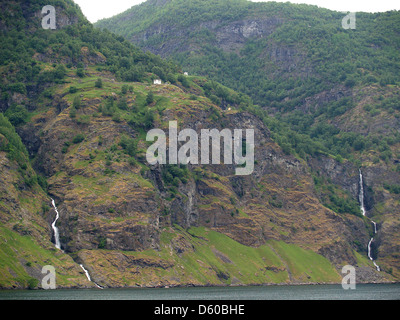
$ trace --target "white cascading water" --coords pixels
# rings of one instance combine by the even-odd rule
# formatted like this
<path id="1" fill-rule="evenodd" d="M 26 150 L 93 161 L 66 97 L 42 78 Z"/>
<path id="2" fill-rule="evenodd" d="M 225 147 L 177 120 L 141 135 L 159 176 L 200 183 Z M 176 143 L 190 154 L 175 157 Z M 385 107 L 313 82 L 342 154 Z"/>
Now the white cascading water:
<path id="1" fill-rule="evenodd" d="M 88 272 L 81 263 L 80 266 L 83 270 L 84 271 L 87 278 L 90 282 L 92 281 L 90 276 Z"/>
<path id="2" fill-rule="evenodd" d="M 363 182 L 363 178 L 362 173 L 360 168 L 359 170 L 359 183 L 360 187 L 359 196 L 359 200 L 361 208 L 362 214 L 364 217 L 366 214 L 366 212 L 364 202 L 364 191 Z"/>
<path id="3" fill-rule="evenodd" d="M 54 199 L 50 199 L 52 200 L 52 204 L 56 212 L 56 217 L 54 221 L 51 226 L 52 226 L 53 232 L 54 230 L 54 234 L 55 244 L 56 248 L 61 250 L 61 246 L 59 236 L 59 231 L 57 227 L 56 228 L 56 223 L 59 218 L 59 213 L 55 203 Z"/>
<path id="4" fill-rule="evenodd" d="M 103 289 L 103 288 L 96 283 L 97 282 L 92 281 L 89 273 L 84 267 L 81 263 L 80 266 L 85 273 L 86 276 L 89 281 L 94 283 L 98 288 Z"/>
<path id="5" fill-rule="evenodd" d="M 56 212 L 56 217 L 51 226 L 54 232 L 55 244 L 56 248 L 61 250 L 61 246 L 59 236 L 59 231 L 57 227 L 56 228 L 56 223 L 59 218 L 59 213 L 55 203 L 54 199 L 52 199 L 51 198 L 53 207 Z M 81 263 L 80 266 L 83 270 L 84 271 L 86 276 L 89 281 L 94 283 L 98 288 L 103 289 L 103 288 L 96 283 L 92 281 L 90 276 L 88 272 Z"/>
<path id="6" fill-rule="evenodd" d="M 363 180 L 363 176 L 361 170 L 362 169 L 359 169 L 360 189 L 359 198 L 362 214 L 364 216 L 366 216 L 366 212 L 364 200 L 364 193 Z M 377 270 L 378 271 L 380 271 L 380 267 L 376 264 L 372 257 L 371 252 L 371 245 L 374 239 L 372 236 L 368 244 L 368 257 L 373 263 Z M 371 222 L 374 226 L 374 234 L 378 233 L 377 232 L 377 229 L 376 224 L 374 221 L 370 220 Z"/>

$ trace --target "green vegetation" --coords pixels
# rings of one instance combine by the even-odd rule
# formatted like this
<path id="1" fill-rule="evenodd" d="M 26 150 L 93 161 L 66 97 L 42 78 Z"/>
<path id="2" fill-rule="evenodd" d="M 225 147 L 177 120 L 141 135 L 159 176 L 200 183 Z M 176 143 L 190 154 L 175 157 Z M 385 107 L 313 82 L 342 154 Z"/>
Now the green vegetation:
<path id="1" fill-rule="evenodd" d="M 72 139 L 72 143 L 76 144 L 80 143 L 85 140 L 85 136 L 82 134 L 78 134 Z"/>
<path id="2" fill-rule="evenodd" d="M 125 153 L 132 157 L 133 157 L 136 155 L 137 149 L 137 141 L 136 141 L 132 138 L 131 138 L 126 135 L 122 135 L 120 141 L 120 145 L 123 149 Z"/>
<path id="3" fill-rule="evenodd" d="M 99 21 L 96 25 L 100 28 L 113 28 L 113 31 L 118 34 L 124 31 L 126 37 L 129 38 L 137 32 L 143 30 L 148 27 L 156 21 L 166 22 L 173 21 L 179 26 L 186 27 L 192 26 L 193 23 L 197 23 L 212 20 L 226 19 L 226 21 L 232 21 L 243 16 L 247 13 L 248 8 L 247 1 L 243 0 L 220 0 L 216 1 L 204 0 L 192 0 L 188 1 L 182 0 L 177 0 L 166 4 L 155 12 L 153 4 L 144 3 L 128 11 L 115 16 L 112 20 L 105 19 Z M 120 21 L 129 16 L 132 11 L 142 18 L 132 22 L 123 22 L 112 26 L 115 21 Z"/>
<path id="4" fill-rule="evenodd" d="M 252 231 L 245 225 L 270 214 L 290 217 L 284 210 L 288 205 L 278 192 L 298 192 L 298 198 L 305 201 L 298 208 L 308 207 L 309 193 L 315 207 L 321 208 L 315 197 L 315 192 L 323 204 L 335 212 L 360 216 L 358 202 L 328 179 L 314 175 L 314 191 L 298 182 L 297 191 L 285 180 L 280 187 L 272 180 L 263 191 L 263 200 L 253 212 L 251 197 L 258 197 L 256 188 L 251 188 L 252 181 L 232 179 L 227 172 L 215 173 L 204 168 L 179 165 L 167 165 L 151 170 L 144 164 L 145 132 L 155 126 L 163 127 L 169 112 L 195 123 L 197 113 L 219 125 L 225 125 L 228 116 L 241 111 L 254 113 L 262 120 L 284 152 L 307 160 L 323 154 L 342 162 L 348 160 L 358 163 L 362 155 L 376 150 L 376 158 L 389 164 L 396 154 L 395 147 L 400 137 L 398 133 L 365 134 L 340 131 L 335 122 L 354 108 L 364 109 L 372 117 L 389 114 L 396 118 L 398 97 L 389 87 L 398 83 L 396 52 L 388 53 L 396 36 L 390 31 L 385 41 L 379 44 L 384 53 L 378 57 L 372 48 L 358 61 L 363 49 L 357 49 L 355 56 L 348 52 L 352 37 L 336 30 L 330 22 L 319 35 L 313 30 L 298 31 L 292 18 L 303 28 L 308 21 L 319 28 L 329 18 L 338 18 L 335 13 L 306 6 L 249 3 L 243 0 L 179 0 L 168 2 L 156 17 L 162 20 L 167 12 L 183 28 L 203 21 L 223 21 L 223 26 L 251 14 L 277 15 L 290 24 L 277 26 L 276 32 L 260 41 L 251 38 L 239 52 L 227 53 L 213 46 L 214 36 L 208 31 L 192 34 L 192 40 L 202 45 L 190 55 L 184 52 L 176 55 L 177 62 L 191 65 L 190 72 L 212 76 L 213 81 L 200 76 L 185 76 L 174 62 L 141 50 L 108 31 L 96 29 L 89 24 L 71 0 L 49 0 L 63 8 L 70 18 L 76 16 L 79 22 L 50 32 L 43 30 L 26 17 L 26 11 L 39 12 L 44 1 L 34 3 L 28 1 L 21 7 L 9 0 L 0 15 L 5 27 L 0 30 L 0 108 L 0 149 L 11 161 L 12 171 L 17 171 L 14 187 L 22 193 L 16 201 L 36 208 L 36 218 L 45 225 L 50 207 L 30 195 L 37 191 L 63 197 L 73 223 L 65 233 L 85 232 L 84 243 L 104 221 L 109 224 L 108 232 L 119 232 L 120 223 L 130 218 L 126 236 L 137 236 L 136 225 L 157 229 L 155 236 L 143 228 L 144 238 L 131 245 L 141 250 L 117 253 L 173 263 L 173 267 L 140 267 L 129 275 L 144 284 L 154 283 L 153 273 L 161 280 L 163 276 L 183 282 L 206 284 L 317 282 L 339 281 L 340 277 L 334 267 L 327 259 L 307 248 L 308 242 L 297 245 L 271 240 L 258 247 L 245 246 L 225 235 L 202 227 L 185 230 L 174 223 L 181 218 L 173 210 L 189 201 L 187 181 L 212 184 L 218 195 L 204 194 L 187 204 L 210 216 L 199 218 L 199 224 L 211 225 L 213 211 L 217 205 L 237 229 L 231 232 L 245 236 Z M 38 288 L 38 281 L 28 275 L 26 268 L 37 268 L 44 262 L 62 266 L 69 272 L 74 267 L 59 262 L 58 257 L 71 258 L 58 251 L 46 250 L 34 242 L 29 231 L 42 232 L 43 227 L 35 221 L 29 228 L 22 224 L 31 211 L 25 210 L 12 229 L 0 224 L 0 284 Z M 259 64 L 265 49 L 277 44 L 302 51 L 316 68 L 308 75 L 282 72 L 269 64 Z M 381 100 L 359 106 L 360 96 L 346 94 L 332 101 L 312 102 L 306 112 L 300 108 L 305 99 L 342 84 L 349 91 L 365 84 L 389 88 Z M 32 128 L 35 140 L 50 150 L 43 159 L 36 155 L 31 159 L 17 132 Z M 144 10 L 136 30 L 143 31 L 154 22 L 153 8 L 143 3 L 138 10 Z M 92 253 L 107 255 L 107 236 L 94 233 Z M 324 38 L 344 44 L 344 57 L 332 49 L 327 39 L 317 51 L 316 42 Z M 369 64 L 363 72 L 359 63 L 367 63 L 367 54 L 376 59 L 377 66 L 383 64 L 384 73 Z M 153 221 L 158 214 L 163 214 L 162 225 L 173 225 L 159 232 Z M 383 187 L 393 194 L 400 194 L 400 186 L 387 184 Z M 68 234 L 64 240 L 78 247 L 82 244 Z M 36 174 L 31 165 L 32 160 L 48 178 Z M 279 229 L 286 221 L 275 221 L 271 215 L 270 224 Z M 164 86 L 153 86 L 151 81 L 157 77 L 164 82 Z M 327 53 L 331 53 L 325 66 L 318 61 Z M 263 235 L 253 235 L 260 240 L 270 232 L 261 225 Z M 49 245 L 48 233 L 43 232 L 42 244 Z M 272 230 L 275 234 L 290 237 L 290 232 Z M 0 208 L 8 211 L 9 203 L 0 200 Z M 266 143 L 279 154 L 279 149 L 267 138 Z M 91 231 L 85 230 L 85 219 L 92 222 Z M 158 243 L 158 235 L 161 239 L 159 250 L 147 249 Z M 113 219 L 100 218 L 103 213 L 111 215 Z M 316 14 L 314 23 L 305 16 Z M 361 23 L 361 38 L 367 36 Z M 355 246 L 363 250 L 362 243 L 354 241 Z M 244 92 L 234 91 L 218 81 Z M 382 15 L 391 21 L 397 16 Z M 154 46 L 162 39 L 152 38 Z M 28 144 L 30 153 L 37 146 Z M 66 276 L 61 282 L 72 283 Z M 293 223 L 291 232 L 297 233 Z M 337 31 L 336 37 L 327 36 Z M 194 10 L 188 15 L 188 7 Z M 170 10 L 177 5 L 178 11 Z"/>
<path id="5" fill-rule="evenodd" d="M 146 100 L 146 104 L 149 105 L 154 102 L 154 95 L 152 91 L 150 91 L 147 95 Z"/>
<path id="6" fill-rule="evenodd" d="M 125 81 L 143 81 L 147 79 L 147 73 L 152 72 L 153 68 L 167 74 L 178 72 L 178 67 L 173 63 L 163 60 L 159 57 L 150 53 L 145 53 L 122 38 L 114 35 L 107 31 L 101 31 L 94 28 L 84 17 L 76 5 L 70 0 L 44 2 L 46 1 L 27 2 L 26 12 L 40 11 L 44 5 L 54 3 L 64 8 L 72 15 L 76 15 L 80 19 L 77 24 L 67 26 L 61 29 L 53 30 L 44 30 L 38 25 L 32 25 L 32 21 L 27 21 L 19 8 L 8 3 L 0 14 L 1 21 L 8 26 L 0 31 L 0 41 L 3 45 L 0 49 L 0 60 L 1 74 L 7 74 L 7 77 L 0 77 L 0 92 L 2 101 L 8 101 L 13 93 L 27 94 L 31 90 L 43 90 L 47 84 L 63 82 L 67 72 L 67 68 L 73 68 L 79 77 L 83 77 L 87 74 L 82 61 L 82 48 L 88 48 L 87 55 L 98 58 L 103 55 L 107 62 L 99 63 L 100 68 L 113 72 L 118 79 Z M 47 59 L 51 59 L 58 62 L 55 64 L 48 64 L 40 62 L 33 58 L 35 53 L 45 54 Z M 24 122 L 26 116 L 18 114 L 15 118 L 16 124 Z M 28 35 L 25 29 L 29 25 L 35 30 Z M 102 83 L 98 81 L 95 86 L 101 89 Z M 29 83 L 29 91 L 25 85 Z M 19 114 L 22 108 L 18 107 Z"/>
<path id="7" fill-rule="evenodd" d="M 103 86 L 102 79 L 100 78 L 98 78 L 95 83 L 95 87 L 98 88 L 102 88 Z"/>
<path id="8" fill-rule="evenodd" d="M 161 247 L 159 252 L 155 255 L 154 251 L 145 251 L 141 253 L 129 253 L 138 257 L 157 258 L 181 266 L 180 277 L 180 283 L 193 281 L 203 284 L 233 284 L 238 283 L 250 285 L 256 283 L 289 283 L 290 280 L 318 282 L 334 282 L 340 281 L 340 277 L 332 264 L 325 258 L 309 250 L 303 249 L 297 246 L 275 241 L 270 241 L 266 244 L 256 248 L 245 246 L 220 233 L 202 227 L 198 228 L 190 228 L 187 232 L 178 227 L 180 234 L 194 248 L 181 254 L 170 251 L 170 245 L 177 234 L 165 230 L 161 236 Z M 173 269 L 160 270 L 158 276 L 164 278 L 168 278 L 175 275 Z M 141 280 L 148 281 L 148 274 L 140 274 Z"/>
<path id="9" fill-rule="evenodd" d="M 0 113 L 0 151 L 4 151 L 7 153 L 7 157 L 12 161 L 14 161 L 19 165 L 18 171 L 21 175 L 24 184 L 30 188 L 34 188 L 36 186 L 44 187 L 45 184 L 42 178 L 38 179 L 36 172 L 32 169 L 29 158 L 26 148 L 22 142 L 20 136 L 16 132 L 13 126 L 4 115 Z M 37 183 L 40 181 L 40 184 Z"/>
<path id="10" fill-rule="evenodd" d="M 163 165 L 162 175 L 163 181 L 168 185 L 174 185 L 172 186 L 178 187 L 178 186 L 180 182 L 185 183 L 188 181 L 188 176 L 189 172 L 187 166 L 181 165 L 165 165 L 164 167 Z"/>
<path id="11" fill-rule="evenodd" d="M 32 267 L 39 269 L 46 265 L 53 265 L 57 270 L 57 285 L 60 286 L 84 280 L 84 277 L 77 272 L 73 275 L 65 271 L 66 266 L 68 267 L 72 266 L 72 259 L 65 255 L 61 256 L 54 254 L 53 250 L 45 249 L 36 243 L 35 239 L 28 235 L 22 236 L 16 232 L 10 230 L 2 225 L 0 225 L 0 285 L 6 287 L 17 287 L 35 289 L 41 285 L 37 279 L 30 276 L 25 267 Z M 20 261 L 26 261 L 25 266 Z"/>
<path id="12" fill-rule="evenodd" d="M 394 130 L 388 135 L 371 132 L 368 136 L 359 132 L 342 132 L 330 122 L 356 107 L 361 97 L 342 94 L 322 102 L 311 99 L 322 92 L 337 88 L 341 91 L 352 90 L 371 85 L 387 86 L 400 85 L 399 38 L 400 14 L 396 11 L 372 14 L 357 13 L 357 31 L 345 30 L 340 26 L 344 14 L 313 6 L 271 2 L 265 3 L 256 3 L 244 0 L 175 0 L 158 7 L 146 2 L 114 17 L 97 22 L 95 27 L 108 29 L 129 39 L 158 25 L 170 25 L 174 20 L 174 29 L 183 30 L 182 43 L 190 43 L 196 50 L 182 52 L 182 46 L 178 45 L 164 53 L 182 65 L 190 74 L 203 75 L 242 93 L 241 97 L 244 101 L 235 100 L 237 105 L 242 104 L 242 110 L 252 110 L 251 101 L 243 95 L 249 95 L 256 105 L 252 111 L 260 116 L 271 130 L 274 138 L 286 153 L 295 154 L 305 159 L 320 154 L 328 154 L 353 161 L 363 152 L 378 151 L 382 160 L 389 161 L 393 156 L 385 145 L 386 138 L 398 141 L 400 137 Z M 232 21 L 250 19 L 271 19 L 271 33 L 262 37 L 248 37 L 238 52 L 219 47 L 214 30 L 221 30 Z M 218 105 L 232 102 L 232 95 L 211 81 L 201 85 L 207 97 Z M 399 117 L 398 93 L 393 93 L 382 101 L 378 101 L 369 109 L 372 116 L 379 114 L 379 110 L 387 110 Z M 161 35 L 155 34 L 139 44 L 147 49 L 159 48 L 171 40 L 175 41 L 174 31 Z M 209 22 L 217 23 L 212 30 L 199 27 L 200 23 Z M 188 86 L 188 78 L 181 75 L 177 79 L 184 87 Z M 312 102 L 304 113 L 306 98 Z M 297 66 L 288 71 L 288 64 Z M 274 117 L 267 116 L 273 109 Z M 189 25 L 192 31 L 186 31 Z"/>
<path id="13" fill-rule="evenodd" d="M 21 168 L 26 167 L 28 160 L 28 155 L 26 149 L 21 140 L 21 139 L 8 119 L 0 113 L 0 151 L 5 151 L 8 153 L 8 157 L 13 160 L 17 161 Z"/>
<path id="14" fill-rule="evenodd" d="M 13 104 L 11 107 L 9 107 L 5 113 L 5 116 L 9 119 L 10 123 L 14 125 L 15 126 L 26 123 L 29 115 L 27 110 L 24 106 L 20 105 Z"/>
<path id="15" fill-rule="evenodd" d="M 328 180 L 322 176 L 313 175 L 314 182 L 314 186 L 320 198 L 322 203 L 328 208 L 338 213 L 347 213 L 362 217 L 360 207 L 357 201 L 351 197 L 351 195 L 345 192 L 338 187 L 333 184 Z"/>
<path id="16" fill-rule="evenodd" d="M 385 183 L 383 187 L 391 193 L 396 194 L 400 194 L 400 185 L 396 184 L 389 184 Z"/>

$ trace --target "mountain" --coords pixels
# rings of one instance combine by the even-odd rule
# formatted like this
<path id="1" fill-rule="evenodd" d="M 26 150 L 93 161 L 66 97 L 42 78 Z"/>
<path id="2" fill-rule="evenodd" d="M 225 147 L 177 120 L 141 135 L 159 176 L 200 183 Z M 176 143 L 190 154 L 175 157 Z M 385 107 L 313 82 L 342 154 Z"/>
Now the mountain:
<path id="1" fill-rule="evenodd" d="M 314 6 L 285 4 L 272 2 L 254 3 L 246 0 L 200 1 L 173 0 L 160 2 L 147 1 L 112 18 L 99 21 L 95 27 L 109 29 L 143 48 L 163 57 L 173 58 L 191 74 L 202 75 L 248 95 L 269 114 L 274 115 L 289 125 L 284 129 L 295 131 L 281 139 L 281 145 L 296 152 L 301 156 L 314 155 L 321 151 L 348 159 L 353 150 L 381 149 L 379 156 L 384 160 L 393 156 L 384 141 L 390 145 L 399 138 L 397 130 L 385 129 L 385 125 L 394 128 L 398 127 L 397 108 L 400 65 L 398 61 L 400 13 L 395 11 L 375 14 L 357 13 L 355 31 L 342 28 L 343 14 Z M 296 141 L 292 136 L 305 134 L 304 143 Z M 365 123 L 361 122 L 360 111 L 367 117 Z"/>
<path id="2" fill-rule="evenodd" d="M 366 205 L 380 228 L 374 246 L 374 257 L 382 269 L 379 273 L 367 255 L 367 245 L 374 232 L 370 220 L 362 216 L 357 199 L 360 188 L 358 165 L 345 158 L 339 160 L 327 153 L 305 159 L 283 147 L 280 141 L 297 132 L 286 130 L 287 123 L 269 115 L 246 95 L 204 76 L 185 75 L 179 64 L 142 50 L 115 34 L 94 28 L 85 18 L 77 5 L 69 0 L 48 1 L 5 1 L 1 2 L 0 47 L 0 174 L 2 181 L 0 188 L 0 288 L 40 288 L 43 277 L 41 270 L 46 265 L 54 266 L 57 274 L 57 287 L 73 288 L 106 287 L 144 287 L 202 285 L 240 285 L 284 283 L 341 283 L 341 268 L 348 263 L 357 267 L 358 282 L 388 282 L 398 280 L 398 260 L 395 252 L 397 220 L 397 174 L 377 164 L 364 167 Z M 254 171 L 249 175 L 236 175 L 236 165 L 191 164 L 183 165 L 148 164 L 146 153 L 151 144 L 145 137 L 152 128 L 168 132 L 171 121 L 177 121 L 179 130 L 190 129 L 199 135 L 203 129 L 254 130 Z M 42 29 L 42 7 L 54 5 L 57 20 L 55 29 Z M 56 224 L 60 236 L 61 250 L 56 248 L 52 225 L 56 218 L 56 207 L 59 214 Z M 154 1 L 146 4 L 161 9 L 174 2 Z M 247 135 L 242 141 L 242 152 L 247 150 Z M 89 282 L 81 265 L 88 271 L 93 282 Z M 383 213 L 391 204 L 393 211 Z M 154 84 L 160 78 L 163 84 Z"/>
<path id="3" fill-rule="evenodd" d="M 343 196 L 331 191 L 338 190 L 350 193 L 350 199 L 359 203 L 359 188 L 355 180 L 360 167 L 365 177 L 368 215 L 378 222 L 379 233 L 373 244 L 379 259 L 394 263 L 389 269 L 398 271 L 398 239 L 399 215 L 398 198 L 395 191 L 400 182 L 399 149 L 399 75 L 400 13 L 396 11 L 381 13 L 356 13 L 355 29 L 344 28 L 342 23 L 347 23 L 346 14 L 312 6 L 270 2 L 256 3 L 244 0 L 171 1 L 156 2 L 147 1 L 112 18 L 99 21 L 95 26 L 113 31 L 146 50 L 177 62 L 190 74 L 202 75 L 249 95 L 259 107 L 256 112 L 271 131 L 271 135 L 284 152 L 305 160 L 314 177 L 315 191 L 323 204 L 336 212 L 357 212 L 356 204 L 343 203 Z"/>

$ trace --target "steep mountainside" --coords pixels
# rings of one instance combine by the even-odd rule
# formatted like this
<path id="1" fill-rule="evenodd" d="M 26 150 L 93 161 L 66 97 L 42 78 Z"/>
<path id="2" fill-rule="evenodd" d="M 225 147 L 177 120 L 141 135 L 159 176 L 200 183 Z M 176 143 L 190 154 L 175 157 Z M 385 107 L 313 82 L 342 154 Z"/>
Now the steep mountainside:
<path id="1" fill-rule="evenodd" d="M 1 6 L 1 55 L 0 174 L 3 183 L 0 187 L 0 288 L 41 287 L 43 265 L 53 265 L 57 272 L 57 287 L 95 287 L 94 283 L 87 280 L 80 264 L 86 268 L 95 282 L 104 287 L 253 284 L 268 283 L 316 283 L 341 281 L 341 268 L 347 264 L 356 265 L 358 281 L 392 281 L 398 279 L 398 260 L 394 253 L 396 240 L 393 234 L 397 227 L 395 182 L 378 191 L 371 182 L 389 181 L 372 166 L 364 171 L 369 207 L 378 210 L 377 199 L 386 207 L 389 200 L 393 207 L 392 213 L 379 214 L 380 244 L 374 256 L 383 270 L 379 273 L 367 256 L 367 244 L 373 231 L 369 220 L 361 215 L 357 201 L 352 195 L 360 190 L 358 167 L 345 159 L 339 162 L 325 154 L 307 161 L 295 154 L 288 153 L 277 143 L 278 133 L 270 128 L 282 125 L 280 121 L 268 116 L 245 95 L 201 76 L 185 76 L 177 65 L 152 54 L 143 52 L 119 36 L 93 28 L 72 1 L 2 1 Z M 178 121 L 178 130 L 191 128 L 199 134 L 202 129 L 253 129 L 255 133 L 254 171 L 250 176 L 235 175 L 236 165 L 149 165 L 145 151 L 152 144 L 146 141 L 147 132 L 154 127 L 168 132 L 169 121 Z M 42 9 L 44 5 L 54 5 L 57 15 L 57 29 L 41 29 Z M 59 214 L 57 222 L 62 250 L 57 249 L 51 225 L 56 215 L 51 199 L 55 200 Z M 315 172 L 324 171 L 324 166 L 331 166 L 331 177 L 318 176 Z M 163 79 L 163 84 L 153 84 L 153 79 Z"/>
<path id="2" fill-rule="evenodd" d="M 399 258 L 399 243 L 397 233 L 400 224 L 397 188 L 400 184 L 400 131 L 399 69 L 400 13 L 395 11 L 375 14 L 356 13 L 355 29 L 346 29 L 341 26 L 345 14 L 311 6 L 275 3 L 254 3 L 244 0 L 207 1 L 187 0 L 148 1 L 114 17 L 97 22 L 95 27 L 111 29 L 144 49 L 179 62 L 189 74 L 204 75 L 249 95 L 263 109 L 255 112 L 267 124 L 273 138 L 287 154 L 292 154 L 306 160 L 314 178 L 315 191 L 323 204 L 336 212 L 360 212 L 354 202 L 344 202 L 341 192 L 348 192 L 356 203 L 359 198 L 358 168 L 364 173 L 368 216 L 378 223 L 378 235 L 373 243 L 375 253 L 379 258 L 392 263 Z M 390 269 L 397 273 L 400 265 L 395 262 Z M 223 104 L 225 99 L 215 102 Z"/>
<path id="3" fill-rule="evenodd" d="M 95 25 L 99 28 L 105 28 L 122 35 L 144 49 L 178 61 L 190 74 L 203 75 L 251 96 L 253 101 L 288 124 L 284 129 L 277 129 L 282 137 L 280 143 L 303 157 L 307 154 L 314 155 L 321 151 L 346 158 L 354 151 L 364 151 L 373 148 L 378 150 L 382 159 L 398 157 L 388 152 L 394 140 L 399 140 L 398 103 L 400 25 L 400 15 L 397 11 L 375 14 L 357 13 L 356 18 L 356 30 L 342 28 L 344 14 L 312 6 L 273 3 L 254 3 L 244 0 L 203 1 L 191 0 L 173 0 L 169 1 L 148 1 L 110 19 L 100 21 Z M 300 137 L 302 141 L 295 141 Z"/>

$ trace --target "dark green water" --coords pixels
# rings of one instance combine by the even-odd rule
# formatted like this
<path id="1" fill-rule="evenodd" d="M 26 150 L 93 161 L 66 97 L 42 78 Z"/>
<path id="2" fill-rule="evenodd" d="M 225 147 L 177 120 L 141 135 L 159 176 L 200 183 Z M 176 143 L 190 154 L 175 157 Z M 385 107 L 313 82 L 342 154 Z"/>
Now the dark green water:
<path id="1" fill-rule="evenodd" d="M 0 290 L 0 300 L 400 300 L 400 284 L 360 284 L 353 290 L 345 290 L 339 285 L 317 285 L 283 286 L 241 287 L 224 287 L 190 288 L 148 289 L 108 289 L 50 290 Z"/>

